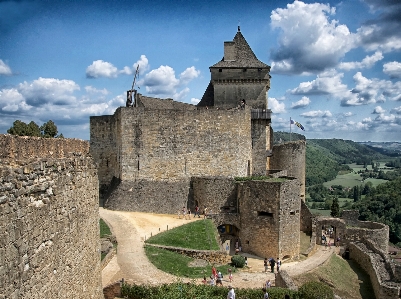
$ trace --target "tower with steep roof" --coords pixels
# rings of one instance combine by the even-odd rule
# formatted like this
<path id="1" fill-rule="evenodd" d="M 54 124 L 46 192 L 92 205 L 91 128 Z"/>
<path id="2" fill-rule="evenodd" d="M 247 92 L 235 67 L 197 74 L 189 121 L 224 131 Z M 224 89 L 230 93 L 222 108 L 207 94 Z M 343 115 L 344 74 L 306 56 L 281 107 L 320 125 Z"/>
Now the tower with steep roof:
<path id="1" fill-rule="evenodd" d="M 232 108 L 237 106 L 241 100 L 245 99 L 247 105 L 253 108 L 263 109 L 267 109 L 267 93 L 270 87 L 270 66 L 260 61 L 256 56 L 248 44 L 238 26 L 238 30 L 233 40 L 224 42 L 224 56 L 221 61 L 209 67 L 211 74 L 211 80 L 207 89 L 198 106 L 212 106 L 224 109 Z"/>

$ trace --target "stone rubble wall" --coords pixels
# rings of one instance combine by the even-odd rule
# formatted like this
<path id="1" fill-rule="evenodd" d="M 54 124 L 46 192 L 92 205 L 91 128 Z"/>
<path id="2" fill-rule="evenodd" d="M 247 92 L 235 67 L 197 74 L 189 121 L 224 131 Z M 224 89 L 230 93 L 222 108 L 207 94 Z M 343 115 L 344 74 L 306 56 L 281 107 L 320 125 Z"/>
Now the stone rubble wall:
<path id="1" fill-rule="evenodd" d="M 228 263 L 231 261 L 231 257 L 224 251 L 206 250 L 197 250 L 177 247 L 157 245 L 153 244 L 146 244 L 146 246 L 151 246 L 164 249 L 184 255 L 196 259 L 200 259 L 205 260 L 210 264 L 214 265 L 212 264 L 223 265 Z"/>
<path id="2" fill-rule="evenodd" d="M 380 254 L 374 252 L 367 247 L 364 243 L 360 242 L 351 242 L 349 245 L 350 258 L 358 263 L 370 277 L 371 283 L 375 293 L 375 297 L 379 299 L 393 299 L 400 298 L 401 293 L 400 288 L 400 284 L 395 283 L 390 281 L 391 278 L 385 266 L 385 262 Z"/>
<path id="3" fill-rule="evenodd" d="M 291 290 L 297 291 L 298 289 L 297 285 L 294 282 L 287 272 L 285 270 L 281 270 L 275 274 L 275 285 L 276 287 L 287 288 Z"/>
<path id="4" fill-rule="evenodd" d="M 101 279 L 98 205 L 98 185 L 97 172 L 92 159 L 88 155 L 88 143 L 80 140 L 31 138 L 6 135 L 0 135 L 0 212 L 0 298 L 83 298 L 103 299 Z"/>

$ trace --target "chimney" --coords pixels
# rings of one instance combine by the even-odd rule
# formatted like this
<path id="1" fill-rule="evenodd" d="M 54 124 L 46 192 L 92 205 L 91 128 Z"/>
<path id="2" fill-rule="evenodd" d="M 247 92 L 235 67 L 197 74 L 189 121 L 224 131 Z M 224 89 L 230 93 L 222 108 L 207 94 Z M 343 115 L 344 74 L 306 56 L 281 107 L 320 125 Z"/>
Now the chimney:
<path id="1" fill-rule="evenodd" d="M 230 41 L 228 42 L 224 42 L 224 61 L 235 61 L 235 43 L 234 41 Z"/>

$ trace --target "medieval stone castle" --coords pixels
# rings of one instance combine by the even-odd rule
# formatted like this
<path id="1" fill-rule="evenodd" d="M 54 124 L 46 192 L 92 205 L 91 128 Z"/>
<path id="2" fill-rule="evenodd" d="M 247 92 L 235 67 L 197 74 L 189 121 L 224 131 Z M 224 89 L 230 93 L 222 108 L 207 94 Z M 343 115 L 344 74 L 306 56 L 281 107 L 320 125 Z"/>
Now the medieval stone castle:
<path id="1" fill-rule="evenodd" d="M 239 29 L 232 41 L 224 42 L 224 58 L 210 67 L 211 80 L 199 104 L 195 106 L 166 99 L 151 98 L 135 93 L 133 107 L 120 107 L 111 115 L 90 118 L 90 142 L 71 139 L 46 139 L 0 135 L 0 298 L 102 298 L 98 218 L 99 190 L 102 204 L 109 209 L 163 213 L 175 213 L 184 206 L 191 209 L 207 207 L 208 214 L 219 230 L 222 243 L 239 241 L 243 251 L 263 256 L 297 259 L 301 254 L 310 255 L 320 241 L 321 227 L 331 225 L 336 235 L 340 236 L 351 258 L 357 261 L 370 276 L 377 298 L 400 298 L 401 269 L 387 257 L 388 226 L 382 224 L 358 221 L 358 215 L 351 211 L 344 213 L 342 219 L 313 217 L 303 202 L 305 193 L 305 141 L 293 142 L 272 146 L 273 134 L 267 96 L 270 85 L 269 66 L 258 60 Z M 311 233 L 311 246 L 307 252 L 300 252 L 300 231 Z M 243 180 L 255 176 L 269 177 L 262 180 Z M 285 280 L 275 282 L 285 286 Z"/>

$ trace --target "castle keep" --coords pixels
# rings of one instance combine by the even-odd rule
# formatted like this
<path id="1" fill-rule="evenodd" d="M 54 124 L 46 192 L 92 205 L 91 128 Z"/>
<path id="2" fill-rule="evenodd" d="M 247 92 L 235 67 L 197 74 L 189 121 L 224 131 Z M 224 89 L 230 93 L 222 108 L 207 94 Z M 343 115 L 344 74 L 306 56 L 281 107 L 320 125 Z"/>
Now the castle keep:
<path id="1" fill-rule="evenodd" d="M 162 213 L 175 213 L 184 206 L 193 210 L 197 204 L 201 209 L 207 207 L 217 226 L 228 228 L 220 233 L 222 240 L 239 240 L 244 250 L 263 256 L 297 257 L 299 253 L 299 240 L 301 200 L 304 195 L 305 142 L 295 142 L 280 146 L 272 146 L 271 112 L 268 108 L 267 93 L 270 87 L 270 66 L 258 60 L 239 29 L 233 40 L 224 43 L 224 57 L 210 68 L 211 80 L 198 106 L 178 102 L 168 99 L 157 99 L 135 93 L 134 107 L 119 107 L 113 115 L 90 117 L 90 151 L 97 163 L 101 194 L 106 198 L 105 207 L 112 209 Z M 234 177 L 248 177 L 273 174 L 283 179 L 236 182 Z M 240 104 L 245 99 L 246 105 Z"/>

